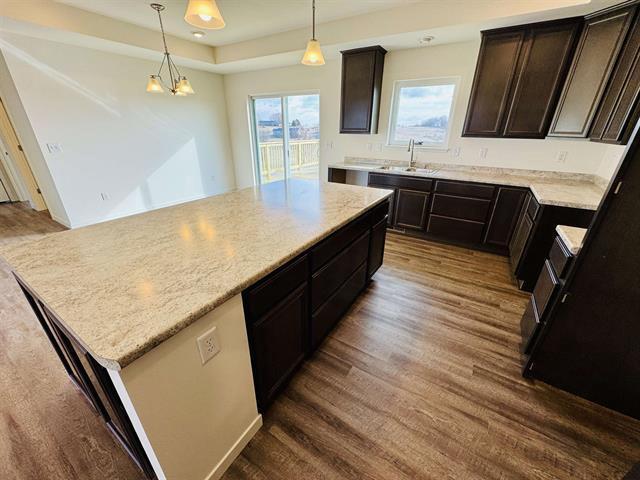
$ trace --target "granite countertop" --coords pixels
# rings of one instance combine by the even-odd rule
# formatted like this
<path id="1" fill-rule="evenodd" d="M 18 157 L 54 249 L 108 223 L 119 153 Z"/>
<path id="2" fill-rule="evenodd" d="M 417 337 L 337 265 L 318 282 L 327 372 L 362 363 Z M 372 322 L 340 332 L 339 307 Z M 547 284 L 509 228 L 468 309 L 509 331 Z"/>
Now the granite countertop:
<path id="1" fill-rule="evenodd" d="M 18 275 L 58 317 L 102 366 L 113 369 L 123 368 L 154 347 L 356 217 L 390 195 L 391 191 L 305 180 L 288 180 L 245 189 L 82 228 L 47 235 L 35 241 L 7 247 L 0 252 Z"/>
<path id="2" fill-rule="evenodd" d="M 352 159 L 348 156 L 344 162 L 329 163 L 329 168 L 337 168 L 372 172 L 419 176 L 437 179 L 445 179 L 524 187 L 529 187 L 539 203 L 545 205 L 552 205 L 593 210 L 597 209 L 606 189 L 601 179 L 593 175 L 551 172 L 532 170 L 500 168 L 443 164 L 430 164 L 421 166 L 427 167 L 427 171 L 407 172 L 399 168 L 395 170 L 381 170 L 382 161 L 373 161 L 369 159 Z M 394 162 L 406 167 L 408 162 Z"/>
<path id="3" fill-rule="evenodd" d="M 562 225 L 557 225 L 556 230 L 565 245 L 574 256 L 579 254 L 583 244 L 587 231 L 588 229 Z"/>

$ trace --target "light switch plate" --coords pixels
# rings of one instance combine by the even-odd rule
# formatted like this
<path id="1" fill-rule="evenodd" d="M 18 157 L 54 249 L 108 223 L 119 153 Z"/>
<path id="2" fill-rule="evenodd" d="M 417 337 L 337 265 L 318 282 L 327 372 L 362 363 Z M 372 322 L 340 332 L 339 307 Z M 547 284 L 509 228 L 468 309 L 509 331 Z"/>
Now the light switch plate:
<path id="1" fill-rule="evenodd" d="M 197 339 L 197 343 L 201 359 L 203 365 L 220 352 L 220 346 L 216 328 L 215 326 L 209 330 L 201 335 Z"/>

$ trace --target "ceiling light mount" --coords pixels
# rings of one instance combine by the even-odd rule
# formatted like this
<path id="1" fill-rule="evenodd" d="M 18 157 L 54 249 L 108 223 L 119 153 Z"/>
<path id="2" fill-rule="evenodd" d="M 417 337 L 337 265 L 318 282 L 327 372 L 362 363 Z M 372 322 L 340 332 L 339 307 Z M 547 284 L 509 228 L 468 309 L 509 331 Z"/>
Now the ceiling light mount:
<path id="1" fill-rule="evenodd" d="M 205 36 L 205 32 L 199 31 L 191 31 L 192 35 L 197 38 L 203 38 Z"/>
<path id="2" fill-rule="evenodd" d="M 195 93 L 186 77 L 182 75 L 172 59 L 168 50 L 164 29 L 162 21 L 161 12 L 165 9 L 164 5 L 156 3 L 151 3 L 151 8 L 157 11 L 163 40 L 164 52 L 163 59 L 157 74 L 151 75 L 148 81 L 146 91 L 150 93 L 163 93 L 165 87 L 172 95 L 181 96 Z M 166 64 L 169 78 L 168 85 L 162 77 L 162 70 Z"/>
<path id="3" fill-rule="evenodd" d="M 425 35 L 419 39 L 419 43 L 422 45 L 429 45 L 435 38 L 434 36 L 430 35 Z"/>
<path id="4" fill-rule="evenodd" d="M 315 30 L 316 23 L 315 18 L 315 13 L 316 9 L 315 4 L 315 0 L 312 0 L 312 38 L 308 41 L 306 49 L 301 62 L 303 65 L 316 66 L 324 65 L 325 62 L 319 41 L 316 39 Z"/>

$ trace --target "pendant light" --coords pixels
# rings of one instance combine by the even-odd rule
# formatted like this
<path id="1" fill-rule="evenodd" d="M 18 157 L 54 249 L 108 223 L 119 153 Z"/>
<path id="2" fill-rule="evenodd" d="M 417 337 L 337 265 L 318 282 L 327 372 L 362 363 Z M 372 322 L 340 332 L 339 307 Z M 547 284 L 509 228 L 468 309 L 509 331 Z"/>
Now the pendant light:
<path id="1" fill-rule="evenodd" d="M 166 87 L 172 95 L 180 96 L 184 96 L 195 93 L 192 87 L 186 77 L 181 75 L 177 67 L 171 58 L 167 45 L 160 11 L 161 13 L 165 8 L 162 4 L 153 3 L 149 6 L 157 11 L 163 40 L 164 50 L 164 56 L 157 74 L 151 75 L 148 81 L 146 91 L 150 93 L 163 93 Z M 162 70 L 165 65 L 167 66 L 169 80 L 169 84 L 165 83 L 161 75 Z"/>
<path id="2" fill-rule="evenodd" d="M 302 64 L 312 66 L 317 66 L 324 65 L 325 63 L 320 44 L 315 37 L 315 0 L 312 0 L 312 38 L 308 41 L 307 45 L 306 50 L 301 61 Z"/>
<path id="3" fill-rule="evenodd" d="M 186 12 L 185 13 L 184 20 L 191 25 L 201 28 L 208 29 L 220 29 L 225 27 L 225 22 L 217 5 L 215 0 L 189 0 Z"/>

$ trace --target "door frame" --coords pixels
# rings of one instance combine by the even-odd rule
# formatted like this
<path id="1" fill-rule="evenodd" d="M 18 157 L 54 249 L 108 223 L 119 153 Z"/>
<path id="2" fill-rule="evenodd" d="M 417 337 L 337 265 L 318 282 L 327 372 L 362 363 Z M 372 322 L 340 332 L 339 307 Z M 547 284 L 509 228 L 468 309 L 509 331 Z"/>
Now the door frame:
<path id="1" fill-rule="evenodd" d="M 302 90 L 300 91 L 291 91 L 256 94 L 250 94 L 248 98 L 249 122 L 249 129 L 251 146 L 254 177 L 254 185 L 261 185 L 261 175 L 260 166 L 261 162 L 254 102 L 257 99 L 272 98 L 281 98 L 281 113 L 283 133 L 284 177 L 285 181 L 291 177 L 290 165 L 291 153 L 289 147 L 288 106 L 288 97 L 295 96 L 316 95 L 320 98 L 320 90 Z M 319 100 L 318 108 L 319 126 L 321 123 L 321 109 Z M 320 132 L 319 144 L 321 145 L 322 128 Z M 320 170 L 317 175 L 320 177 Z"/>
<path id="2" fill-rule="evenodd" d="M 0 144 L 5 150 L 8 162 L 13 162 L 12 166 L 18 171 L 14 172 L 19 176 L 26 190 L 33 208 L 39 211 L 48 210 L 47 206 L 32 169 L 26 156 L 14 126 L 8 112 L 4 101 L 0 97 Z"/>

